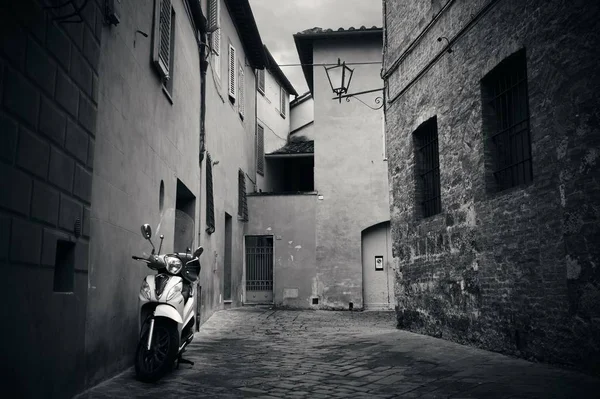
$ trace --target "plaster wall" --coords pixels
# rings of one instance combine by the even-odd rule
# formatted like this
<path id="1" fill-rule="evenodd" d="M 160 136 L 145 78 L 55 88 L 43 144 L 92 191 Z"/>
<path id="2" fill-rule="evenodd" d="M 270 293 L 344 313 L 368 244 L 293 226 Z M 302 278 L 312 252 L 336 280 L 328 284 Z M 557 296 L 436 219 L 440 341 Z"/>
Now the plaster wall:
<path id="1" fill-rule="evenodd" d="M 323 67 L 314 67 L 315 167 L 315 189 L 323 199 L 317 202 L 316 217 L 317 264 L 318 268 L 317 281 L 322 308 L 348 308 L 350 301 L 355 308 L 362 308 L 363 302 L 361 243 L 361 232 L 367 227 L 389 219 L 387 167 L 383 157 L 382 110 L 374 111 L 355 100 L 340 103 L 331 99 L 330 87 Z M 338 58 L 348 61 L 381 61 L 381 39 L 353 39 L 314 41 L 314 63 L 336 63 Z M 352 93 L 382 86 L 379 64 L 356 65 L 352 81 Z M 371 102 L 379 93 L 362 96 L 362 101 Z"/>
<path id="2" fill-rule="evenodd" d="M 265 94 L 255 91 L 257 104 L 257 123 L 263 127 L 264 131 L 264 153 L 267 154 L 276 150 L 282 147 L 286 144 L 288 135 L 290 131 L 289 100 L 289 95 L 286 99 L 286 117 L 282 117 L 280 113 L 280 84 L 269 71 L 265 69 Z M 271 172 L 268 169 L 267 162 L 265 162 L 265 176 L 257 175 L 257 188 L 269 192 L 271 185 L 269 181 Z"/>
<path id="3" fill-rule="evenodd" d="M 389 170 L 392 183 L 392 224 L 393 252 L 397 265 L 396 290 L 399 327 L 528 358 L 564 363 L 598 372 L 600 290 L 598 237 L 600 233 L 599 188 L 598 92 L 600 76 L 597 66 L 599 33 L 596 28 L 600 7 L 594 2 L 529 1 L 479 1 L 453 2 L 388 79 L 390 93 L 386 119 Z M 496 193 L 488 189 L 485 140 L 487 132 L 483 123 L 481 79 L 502 60 L 521 49 L 525 49 L 533 182 Z M 442 213 L 426 219 L 417 217 L 415 199 L 414 152 L 412 134 L 421 123 L 437 114 Z M 386 25 L 399 30 L 405 20 L 430 21 L 437 11 L 421 2 L 387 1 Z M 412 86 L 409 82 L 441 51 L 437 36 L 453 37 L 488 3 L 492 7 L 452 44 L 452 53 L 445 52 Z M 390 32 L 388 39 L 390 57 L 405 50 L 407 31 Z M 394 62 L 386 56 L 386 66 Z"/>
<path id="4" fill-rule="evenodd" d="M 248 197 L 248 204 L 250 215 L 250 219 L 246 233 L 250 235 L 274 235 L 274 268 L 273 272 L 274 286 L 274 305 L 293 308 L 312 308 L 312 298 L 318 297 L 315 242 L 316 193 L 301 195 L 252 195 Z"/>
<path id="5" fill-rule="evenodd" d="M 98 97 L 98 118 L 95 144 L 90 237 L 90 253 L 85 357 L 88 387 L 131 366 L 138 338 L 138 294 L 142 277 L 153 272 L 142 263 L 133 261 L 131 255 L 149 251 L 149 245 L 141 236 L 139 226 L 145 222 L 156 228 L 162 213 L 159 207 L 159 183 L 164 182 L 164 209 L 175 208 L 177 178 L 197 197 L 195 214 L 199 215 L 200 195 L 200 170 L 198 165 L 200 98 L 200 80 L 199 57 L 193 25 L 182 0 L 172 1 L 175 12 L 175 42 L 172 103 L 163 91 L 162 84 L 151 62 L 154 0 L 144 0 L 135 2 L 121 2 L 120 15 L 121 21 L 118 26 L 103 26 Z M 165 232 L 164 251 L 172 250 L 174 236 L 172 227 Z M 138 29 L 150 33 L 148 38 L 133 33 Z"/>
<path id="6" fill-rule="evenodd" d="M 293 131 L 304 126 L 310 122 L 314 122 L 314 102 L 313 98 L 310 98 L 291 108 L 290 113 L 290 131 Z M 314 140 L 314 125 L 309 125 L 294 134 L 294 136 L 303 136 L 310 140 Z"/>
<path id="7" fill-rule="evenodd" d="M 101 35 L 101 9 L 97 2 L 90 1 L 82 13 L 83 22 L 62 25 L 55 20 L 63 14 L 58 8 L 51 12 L 44 8 L 48 3 L 32 0 L 0 1 L 0 264 L 4 281 L 2 303 L 0 307 L 3 328 L 0 333 L 0 387 L 10 387 L 8 396 L 58 398 L 71 397 L 85 386 L 85 322 L 87 302 L 91 191 L 96 128 L 98 69 Z M 72 245 L 71 254 L 62 261 L 56 257 L 59 240 Z M 64 279 L 59 277 L 64 266 Z M 55 285 L 70 280 L 71 284 Z"/>
<path id="8" fill-rule="evenodd" d="M 212 167 L 215 226 L 215 231 L 211 234 L 206 233 L 206 186 L 205 182 L 206 170 L 206 156 L 202 164 L 202 196 L 200 242 L 205 249 L 201 259 L 202 268 L 200 283 L 202 287 L 201 321 L 207 320 L 215 310 L 224 309 L 223 286 L 225 239 L 225 212 L 232 216 L 231 291 L 231 306 L 240 306 L 242 298 L 242 277 L 243 237 L 246 224 L 238 219 L 238 172 L 241 168 L 246 175 L 246 192 L 255 192 L 256 173 L 255 164 L 255 129 L 256 123 L 255 112 L 256 96 L 255 75 L 253 70 L 248 64 L 242 44 L 226 6 L 221 0 L 221 30 L 220 77 L 215 72 L 214 54 L 210 60 L 210 65 L 207 72 L 206 93 L 206 149 L 216 164 Z M 229 99 L 227 92 L 228 65 L 227 60 L 229 42 L 236 48 L 238 63 L 244 64 L 245 84 L 245 118 L 240 118 L 237 99 L 235 103 Z M 203 14 L 207 15 L 207 2 L 202 1 Z"/>

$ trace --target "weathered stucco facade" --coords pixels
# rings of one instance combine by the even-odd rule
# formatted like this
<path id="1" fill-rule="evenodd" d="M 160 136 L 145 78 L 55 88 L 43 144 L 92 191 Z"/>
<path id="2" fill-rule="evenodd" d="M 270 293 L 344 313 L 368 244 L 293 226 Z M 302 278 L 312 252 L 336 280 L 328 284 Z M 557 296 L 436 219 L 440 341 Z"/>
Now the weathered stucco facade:
<path id="1" fill-rule="evenodd" d="M 598 103 L 600 73 L 597 66 L 599 31 L 594 28 L 600 15 L 597 2 L 483 0 L 434 2 L 384 0 L 385 27 L 384 72 L 387 87 L 386 120 L 387 146 L 392 197 L 392 222 L 393 252 L 397 266 L 396 283 L 398 327 L 491 349 L 546 361 L 570 363 L 598 372 L 600 349 L 600 249 L 600 213 Z M 482 79 L 505 58 L 525 49 L 533 182 L 495 193 L 489 188 L 482 106 Z M 413 134 L 422 123 L 435 116 L 437 120 L 441 198 L 441 213 L 428 218 L 418 217 Z"/>

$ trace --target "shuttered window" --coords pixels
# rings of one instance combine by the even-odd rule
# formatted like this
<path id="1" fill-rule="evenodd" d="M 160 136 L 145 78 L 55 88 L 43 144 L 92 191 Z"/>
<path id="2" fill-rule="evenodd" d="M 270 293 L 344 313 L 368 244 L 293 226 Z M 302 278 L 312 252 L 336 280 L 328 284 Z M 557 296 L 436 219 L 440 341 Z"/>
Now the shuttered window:
<path id="1" fill-rule="evenodd" d="M 155 0 L 154 24 L 153 35 L 153 61 L 161 77 L 166 80 L 171 77 L 172 54 L 173 54 L 172 47 L 173 43 L 172 36 L 172 20 L 173 12 L 171 4 L 171 0 Z"/>
<path id="2" fill-rule="evenodd" d="M 248 210 L 247 203 L 246 186 L 246 182 L 245 173 L 240 168 L 238 175 L 238 187 L 239 191 L 238 196 L 238 215 L 240 220 L 244 221 L 248 221 Z"/>
<path id="3" fill-rule="evenodd" d="M 208 29 L 213 32 L 210 35 L 210 44 L 213 57 L 212 56 L 213 68 L 216 74 L 220 77 L 220 70 L 221 66 L 220 57 L 221 40 L 220 17 L 220 0 L 209 0 L 209 6 L 208 15 L 209 25 Z"/>
<path id="4" fill-rule="evenodd" d="M 245 115 L 245 91 L 244 86 L 245 82 L 243 63 L 239 61 L 238 84 L 238 109 L 240 117 L 243 119 Z"/>
<path id="5" fill-rule="evenodd" d="M 280 87 L 280 112 L 281 116 L 285 118 L 286 116 L 286 108 L 288 95 L 286 91 L 283 87 Z"/>
<path id="6" fill-rule="evenodd" d="M 212 234 L 215 230 L 214 202 L 213 192 L 212 159 L 209 153 L 207 153 L 206 162 L 206 233 Z"/>
<path id="7" fill-rule="evenodd" d="M 258 84 L 258 91 L 262 94 L 264 95 L 265 93 L 265 70 L 263 69 L 259 69 L 257 74 Z"/>
<path id="8" fill-rule="evenodd" d="M 231 99 L 234 100 L 236 99 L 237 89 L 236 81 L 237 81 L 236 55 L 236 49 L 231 45 L 229 45 L 229 55 L 228 60 L 229 58 L 228 69 L 228 94 Z"/>
<path id="9" fill-rule="evenodd" d="M 256 165 L 257 173 L 264 176 L 264 129 L 261 125 L 257 124 L 256 145 Z"/>

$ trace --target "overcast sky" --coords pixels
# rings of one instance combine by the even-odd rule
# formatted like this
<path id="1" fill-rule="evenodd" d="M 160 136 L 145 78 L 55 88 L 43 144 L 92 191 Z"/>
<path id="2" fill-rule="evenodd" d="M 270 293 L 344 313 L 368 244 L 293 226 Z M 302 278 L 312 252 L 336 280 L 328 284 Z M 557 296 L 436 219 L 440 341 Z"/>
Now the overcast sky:
<path id="1" fill-rule="evenodd" d="M 346 28 L 353 26 L 357 28 L 363 25 L 367 27 L 382 27 L 382 0 L 249 0 L 255 18 L 264 44 L 268 47 L 274 58 L 280 64 L 300 63 L 292 35 L 298 32 L 315 27 L 328 28 L 336 30 L 341 27 Z M 281 68 L 295 88 L 299 95 L 309 90 L 308 89 L 300 66 Z"/>

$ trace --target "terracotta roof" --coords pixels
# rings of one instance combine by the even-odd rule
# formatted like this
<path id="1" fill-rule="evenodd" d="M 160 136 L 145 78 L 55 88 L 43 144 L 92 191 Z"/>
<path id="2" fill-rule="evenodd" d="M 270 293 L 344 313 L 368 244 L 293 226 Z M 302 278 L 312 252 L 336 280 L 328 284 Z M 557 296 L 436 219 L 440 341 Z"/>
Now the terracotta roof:
<path id="1" fill-rule="evenodd" d="M 308 141 L 292 141 L 288 143 L 283 147 L 271 153 L 265 155 L 288 154 L 314 154 L 314 140 Z"/>
<path id="2" fill-rule="evenodd" d="M 332 39 L 345 39 L 352 40 L 360 37 L 376 39 L 382 41 L 383 37 L 383 29 L 375 26 L 368 28 L 362 26 L 358 28 L 351 27 L 346 29 L 340 27 L 336 30 L 316 27 L 299 32 L 293 35 L 295 43 L 302 66 L 303 72 L 308 86 L 311 93 L 313 92 L 313 43 L 315 40 Z"/>

